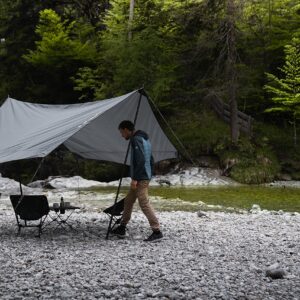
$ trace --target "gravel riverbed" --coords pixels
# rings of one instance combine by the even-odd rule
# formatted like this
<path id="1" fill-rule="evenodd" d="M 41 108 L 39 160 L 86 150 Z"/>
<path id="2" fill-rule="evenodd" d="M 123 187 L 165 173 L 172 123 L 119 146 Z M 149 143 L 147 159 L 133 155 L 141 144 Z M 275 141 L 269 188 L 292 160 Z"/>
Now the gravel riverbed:
<path id="1" fill-rule="evenodd" d="M 165 238 L 159 243 L 145 243 L 142 239 L 150 233 L 145 217 L 139 212 L 135 212 L 129 227 L 128 237 L 123 240 L 113 238 L 104 240 L 109 218 L 104 213 L 93 211 L 77 211 L 69 218 L 75 230 L 55 230 L 54 224 L 48 226 L 40 239 L 34 236 L 34 229 L 25 229 L 20 235 L 16 235 L 16 224 L 14 215 L 11 209 L 1 209 L 0 214 L 0 299 L 225 299 L 300 299 L 300 213 L 271 213 L 265 212 L 240 214 L 217 212 L 206 212 L 202 217 L 196 212 L 158 212 Z M 281 269 L 283 278 L 273 279 L 266 274 L 269 267 Z"/>

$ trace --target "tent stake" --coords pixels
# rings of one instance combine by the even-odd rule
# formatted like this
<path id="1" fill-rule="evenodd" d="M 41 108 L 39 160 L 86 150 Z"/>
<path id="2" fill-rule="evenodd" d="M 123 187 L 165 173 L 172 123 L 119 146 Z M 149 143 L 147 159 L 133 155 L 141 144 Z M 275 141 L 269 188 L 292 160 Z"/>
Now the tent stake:
<path id="1" fill-rule="evenodd" d="M 130 147 L 130 143 L 129 141 L 128 145 L 125 158 L 124 161 L 121 172 L 121 178 L 120 178 L 118 187 L 116 195 L 114 202 L 114 204 L 109 224 L 106 235 L 106 241 L 109 237 L 109 234 L 111 230 L 111 227 L 116 205 L 120 191 L 121 186 L 123 177 L 124 176 L 125 168 L 129 152 Z M 136 123 L 140 106 L 143 93 L 143 89 L 141 89 L 140 91 L 139 89 L 140 96 L 138 102 L 137 109 L 135 115 L 134 122 L 134 126 Z"/>

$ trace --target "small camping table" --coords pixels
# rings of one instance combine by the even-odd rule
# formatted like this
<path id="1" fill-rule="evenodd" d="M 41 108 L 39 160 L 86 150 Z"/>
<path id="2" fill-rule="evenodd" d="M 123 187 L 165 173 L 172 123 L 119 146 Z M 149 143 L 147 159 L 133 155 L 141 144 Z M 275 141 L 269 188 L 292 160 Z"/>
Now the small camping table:
<path id="1" fill-rule="evenodd" d="M 68 227 L 74 230 L 77 230 L 70 224 L 69 219 L 76 209 L 80 209 L 80 207 L 74 206 L 72 205 L 66 206 L 62 209 L 61 207 L 53 207 L 53 205 L 48 208 L 50 208 L 50 212 L 53 212 L 54 214 L 49 213 L 49 215 L 48 215 L 51 219 L 51 220 L 46 226 L 50 225 L 51 223 L 56 222 L 57 224 L 57 228 L 56 226 L 55 230 L 59 228 L 60 227 L 66 229 L 66 227 Z"/>

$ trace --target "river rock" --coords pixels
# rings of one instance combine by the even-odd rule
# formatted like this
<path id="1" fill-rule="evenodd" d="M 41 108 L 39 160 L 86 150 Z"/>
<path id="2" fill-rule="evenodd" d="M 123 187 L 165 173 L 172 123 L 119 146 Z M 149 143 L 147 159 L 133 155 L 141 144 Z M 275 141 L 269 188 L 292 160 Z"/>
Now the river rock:
<path id="1" fill-rule="evenodd" d="M 261 212 L 261 209 L 259 205 L 257 204 L 253 204 L 252 208 L 250 210 L 251 213 L 253 214 Z"/>
<path id="2" fill-rule="evenodd" d="M 266 269 L 266 276 L 271 278 L 274 279 L 282 279 L 286 274 L 285 270 L 283 268 L 282 269 L 278 263 L 276 263 L 270 266 Z"/>
<path id="3" fill-rule="evenodd" d="M 200 211 L 199 211 L 197 212 L 197 216 L 203 218 L 201 217 L 208 218 L 208 217 L 204 212 Z"/>

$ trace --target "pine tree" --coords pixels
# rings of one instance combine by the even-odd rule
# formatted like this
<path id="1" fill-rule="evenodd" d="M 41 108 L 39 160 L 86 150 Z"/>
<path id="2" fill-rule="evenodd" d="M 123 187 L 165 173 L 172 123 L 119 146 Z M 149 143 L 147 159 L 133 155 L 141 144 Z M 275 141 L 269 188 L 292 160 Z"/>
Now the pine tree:
<path id="1" fill-rule="evenodd" d="M 36 47 L 34 50 L 29 50 L 29 53 L 22 56 L 28 63 L 35 68 L 36 76 L 33 83 L 30 87 L 33 95 L 36 91 L 38 98 L 48 101 L 59 103 L 64 103 L 73 102 L 79 97 L 74 90 L 73 83 L 71 79 L 81 67 L 92 65 L 96 52 L 93 43 L 82 41 L 77 33 L 76 21 L 63 20 L 56 12 L 50 9 L 46 9 L 40 12 L 40 19 L 35 31 L 39 38 L 35 43 Z M 44 88 L 46 81 L 48 85 Z"/>
<path id="2" fill-rule="evenodd" d="M 266 85 L 265 86 L 266 91 L 273 94 L 272 100 L 275 106 L 266 110 L 268 112 L 275 112 L 273 111 L 286 112 L 291 113 L 293 117 L 294 131 L 294 140 L 295 146 L 297 143 L 296 120 L 300 117 L 300 38 L 292 38 L 291 44 L 285 46 L 285 63 L 283 67 L 278 69 L 282 72 L 283 76 L 282 78 L 278 78 L 276 75 L 268 73 L 266 74 L 268 79 L 270 80 L 270 84 Z"/>

